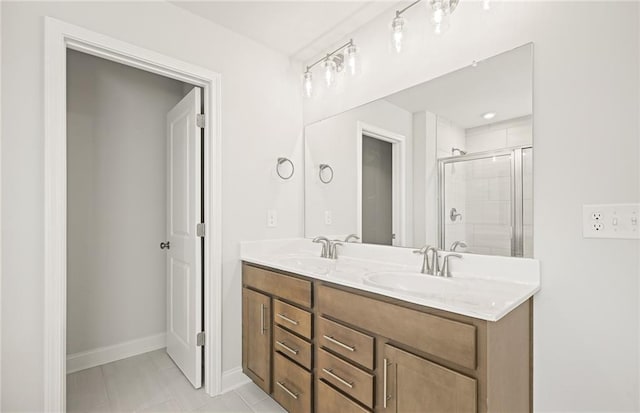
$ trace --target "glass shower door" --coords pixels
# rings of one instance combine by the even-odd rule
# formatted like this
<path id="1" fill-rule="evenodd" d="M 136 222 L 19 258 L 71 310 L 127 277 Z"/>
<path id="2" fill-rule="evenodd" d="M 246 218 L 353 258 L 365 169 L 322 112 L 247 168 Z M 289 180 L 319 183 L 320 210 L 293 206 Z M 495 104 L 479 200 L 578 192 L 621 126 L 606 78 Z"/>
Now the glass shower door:
<path id="1" fill-rule="evenodd" d="M 440 247 L 449 250 L 454 241 L 463 241 L 467 246 L 463 251 L 481 254 L 509 256 L 516 255 L 513 241 L 514 199 L 513 151 L 491 154 L 465 155 L 459 159 L 451 158 L 440 162 Z"/>

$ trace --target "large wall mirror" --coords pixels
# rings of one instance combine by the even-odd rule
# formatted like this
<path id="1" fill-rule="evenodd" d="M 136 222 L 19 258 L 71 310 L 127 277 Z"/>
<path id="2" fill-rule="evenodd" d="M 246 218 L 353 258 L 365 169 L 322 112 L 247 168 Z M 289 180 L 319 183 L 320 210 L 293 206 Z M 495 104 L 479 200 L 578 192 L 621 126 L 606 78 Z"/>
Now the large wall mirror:
<path id="1" fill-rule="evenodd" d="M 307 238 L 322 235 L 339 240 L 406 247 L 420 247 L 427 244 L 463 252 L 507 256 L 532 257 L 533 200 L 532 173 L 533 142 L 532 125 L 532 75 L 533 44 L 527 44 L 453 72 L 305 127 L 305 234 Z"/>

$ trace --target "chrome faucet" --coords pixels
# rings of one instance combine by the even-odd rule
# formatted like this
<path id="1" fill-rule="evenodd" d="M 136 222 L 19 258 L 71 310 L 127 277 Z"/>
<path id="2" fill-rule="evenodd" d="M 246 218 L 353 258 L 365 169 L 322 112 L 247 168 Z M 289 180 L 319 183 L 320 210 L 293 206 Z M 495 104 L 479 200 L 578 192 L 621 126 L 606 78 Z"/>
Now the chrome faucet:
<path id="1" fill-rule="evenodd" d="M 437 248 L 432 246 L 428 246 L 425 252 L 425 255 L 428 255 L 430 251 L 432 254 L 430 267 L 428 267 L 427 272 L 427 274 L 432 275 L 438 275 L 440 270 L 439 258 L 438 254 L 438 250 Z"/>
<path id="2" fill-rule="evenodd" d="M 327 238 L 323 236 L 319 236 L 315 238 L 314 238 L 312 242 L 315 243 L 322 243 L 321 257 L 324 258 L 329 258 L 331 241 Z"/>
<path id="3" fill-rule="evenodd" d="M 335 259 L 334 260 L 338 258 L 337 249 L 338 246 L 342 246 L 344 244 L 338 240 L 332 240 L 334 241 L 330 241 L 328 258 L 333 259 Z"/>
<path id="4" fill-rule="evenodd" d="M 450 251 L 455 252 L 458 247 L 465 248 L 469 247 L 468 246 L 464 241 L 456 241 L 452 243 L 450 247 Z"/>
<path id="5" fill-rule="evenodd" d="M 449 262 L 451 258 L 457 258 L 461 259 L 464 257 L 460 254 L 452 253 L 453 254 L 448 254 L 443 257 L 443 261 L 441 271 L 440 269 L 439 275 L 442 277 L 451 277 L 452 275 L 450 269 L 450 264 Z"/>
<path id="6" fill-rule="evenodd" d="M 437 275 L 439 270 L 438 257 L 437 252 L 437 248 L 432 246 L 426 245 L 420 249 L 413 251 L 415 254 L 419 254 L 423 255 L 423 261 L 421 271 L 424 274 L 433 275 Z M 432 256 L 430 261 L 429 257 L 430 252 Z"/>
<path id="7" fill-rule="evenodd" d="M 355 234 L 350 234 L 345 238 L 344 242 L 351 242 L 350 240 L 352 239 L 356 241 L 360 240 L 360 237 Z"/>
<path id="8" fill-rule="evenodd" d="M 424 246 L 418 250 L 414 250 L 413 253 L 423 255 L 423 260 L 421 269 L 421 273 L 425 274 L 429 274 L 428 273 L 430 266 L 428 258 L 427 249 L 431 247 L 429 246 Z"/>

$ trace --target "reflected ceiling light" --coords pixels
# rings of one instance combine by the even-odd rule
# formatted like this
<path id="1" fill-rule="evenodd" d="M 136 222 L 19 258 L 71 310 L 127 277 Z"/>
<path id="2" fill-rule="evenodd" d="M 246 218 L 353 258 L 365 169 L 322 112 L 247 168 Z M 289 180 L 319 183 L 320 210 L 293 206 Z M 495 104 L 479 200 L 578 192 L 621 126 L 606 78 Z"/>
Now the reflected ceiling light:
<path id="1" fill-rule="evenodd" d="M 483 10 L 488 11 L 492 10 L 491 9 L 491 0 L 482 0 L 482 2 Z"/>
<path id="2" fill-rule="evenodd" d="M 485 120 L 489 120 L 493 119 L 496 115 L 496 113 L 494 112 L 486 112 L 488 113 L 484 113 L 482 116 Z"/>
<path id="3" fill-rule="evenodd" d="M 351 40 L 313 63 L 306 66 L 303 76 L 303 92 L 306 97 L 311 97 L 313 93 L 312 69 L 316 66 L 322 63 L 324 81 L 327 87 L 331 88 L 336 84 L 338 73 L 342 72 L 345 67 L 345 62 L 349 73 L 353 75 L 357 74 L 359 66 L 358 61 L 358 49 L 352 39 Z"/>

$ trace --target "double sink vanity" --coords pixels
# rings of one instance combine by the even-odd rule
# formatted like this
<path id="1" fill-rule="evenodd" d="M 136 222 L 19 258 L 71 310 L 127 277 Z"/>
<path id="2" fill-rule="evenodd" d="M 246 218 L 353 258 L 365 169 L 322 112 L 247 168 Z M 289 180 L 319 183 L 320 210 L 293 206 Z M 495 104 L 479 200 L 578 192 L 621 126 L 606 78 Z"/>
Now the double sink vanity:
<path id="1" fill-rule="evenodd" d="M 529 259 L 463 254 L 449 264 L 450 278 L 422 273 L 424 258 L 412 249 L 347 243 L 339 247 L 339 258 L 321 258 L 321 246 L 308 239 L 246 242 L 242 244 L 243 276 L 243 371 L 289 412 L 518 412 L 531 410 L 532 297 L 540 288 L 538 261 Z M 440 251 L 440 262 L 448 253 Z"/>

